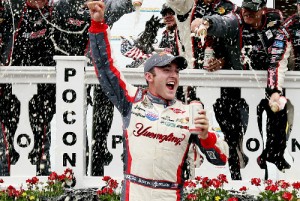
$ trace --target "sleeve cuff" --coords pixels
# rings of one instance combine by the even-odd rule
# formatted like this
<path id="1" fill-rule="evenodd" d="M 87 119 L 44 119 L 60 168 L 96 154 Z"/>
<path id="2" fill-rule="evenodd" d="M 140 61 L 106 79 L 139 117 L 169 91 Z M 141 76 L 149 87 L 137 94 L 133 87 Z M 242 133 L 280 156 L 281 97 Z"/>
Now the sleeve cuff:
<path id="1" fill-rule="evenodd" d="M 92 33 L 96 34 L 97 33 L 103 32 L 107 30 L 108 26 L 105 22 L 104 20 L 99 22 L 92 20 L 91 21 L 91 25 L 89 29 L 89 32 Z"/>
<path id="2" fill-rule="evenodd" d="M 215 133 L 211 132 L 208 132 L 208 137 L 205 139 L 200 139 L 200 144 L 201 142 L 202 147 L 206 149 L 214 147 L 217 141 L 217 137 L 216 137 Z"/>

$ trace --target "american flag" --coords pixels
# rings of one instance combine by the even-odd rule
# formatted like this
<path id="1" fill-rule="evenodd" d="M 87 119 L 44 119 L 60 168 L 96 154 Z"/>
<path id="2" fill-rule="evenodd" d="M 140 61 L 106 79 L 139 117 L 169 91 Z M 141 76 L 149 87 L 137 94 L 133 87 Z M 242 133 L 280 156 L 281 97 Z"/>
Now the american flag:
<path id="1" fill-rule="evenodd" d="M 153 54 L 146 54 L 140 49 L 135 46 L 134 47 L 134 43 L 123 37 L 122 36 L 121 49 L 121 53 L 125 56 L 133 59 L 134 60 L 144 59 L 148 58 Z"/>

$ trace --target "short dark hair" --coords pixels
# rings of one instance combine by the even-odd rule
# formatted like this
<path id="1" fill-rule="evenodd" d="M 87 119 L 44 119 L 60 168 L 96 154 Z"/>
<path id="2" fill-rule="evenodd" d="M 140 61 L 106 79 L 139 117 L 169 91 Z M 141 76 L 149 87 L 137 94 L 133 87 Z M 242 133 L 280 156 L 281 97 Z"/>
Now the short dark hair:
<path id="1" fill-rule="evenodd" d="M 265 7 L 267 2 L 266 0 L 243 0 L 242 4 L 242 8 L 245 8 L 256 12 L 260 10 L 260 9 Z"/>
<path id="2" fill-rule="evenodd" d="M 171 15 L 175 15 L 175 14 L 174 10 L 165 3 L 166 4 L 163 4 L 162 8 L 160 12 L 160 13 L 163 17 L 167 15 L 169 12 Z"/>

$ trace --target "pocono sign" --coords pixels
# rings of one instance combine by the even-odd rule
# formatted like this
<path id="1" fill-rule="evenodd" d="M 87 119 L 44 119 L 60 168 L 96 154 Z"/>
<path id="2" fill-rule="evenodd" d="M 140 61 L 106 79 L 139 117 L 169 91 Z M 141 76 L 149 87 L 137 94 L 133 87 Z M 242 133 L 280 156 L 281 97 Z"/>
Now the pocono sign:
<path id="1" fill-rule="evenodd" d="M 56 137 L 55 144 L 51 144 L 55 147 L 55 168 L 57 172 L 62 172 L 67 168 L 73 169 L 76 179 L 81 180 L 83 176 L 85 172 L 85 157 L 86 149 L 85 151 L 86 133 L 86 91 L 84 79 L 84 72 L 86 64 L 86 60 L 85 57 L 77 57 L 55 56 L 57 63 L 56 70 L 57 68 L 57 78 L 56 113 Z M 81 183 L 77 183 L 75 187 L 80 187 Z"/>

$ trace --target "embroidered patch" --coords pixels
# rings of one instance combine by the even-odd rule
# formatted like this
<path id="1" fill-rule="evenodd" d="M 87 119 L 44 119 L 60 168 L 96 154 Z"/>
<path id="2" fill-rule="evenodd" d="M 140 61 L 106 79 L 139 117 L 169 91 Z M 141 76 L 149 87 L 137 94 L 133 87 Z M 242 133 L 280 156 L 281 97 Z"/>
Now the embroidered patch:
<path id="1" fill-rule="evenodd" d="M 217 11 L 220 15 L 223 15 L 225 12 L 226 11 L 224 7 L 219 7 Z"/>
<path id="2" fill-rule="evenodd" d="M 215 153 L 212 151 L 206 151 L 207 154 L 210 159 L 216 159 Z"/>
<path id="3" fill-rule="evenodd" d="M 278 35 L 274 38 L 278 40 L 283 40 L 284 39 L 284 35 L 280 34 L 281 35 Z"/>
<path id="4" fill-rule="evenodd" d="M 186 112 L 186 111 L 181 110 L 177 108 L 170 108 L 174 113 L 178 114 L 182 114 Z"/>
<path id="5" fill-rule="evenodd" d="M 147 119 L 149 119 L 151 121 L 155 121 L 159 119 L 159 118 L 158 114 L 152 111 L 146 111 L 145 115 Z"/>
<path id="6" fill-rule="evenodd" d="M 267 30 L 265 34 L 266 34 L 267 38 L 269 39 L 273 37 L 272 31 L 271 30 Z"/>
<path id="7" fill-rule="evenodd" d="M 271 54 L 279 54 L 283 53 L 283 50 L 281 49 L 276 48 L 272 48 Z"/>
<path id="8" fill-rule="evenodd" d="M 284 46 L 284 42 L 283 41 L 275 40 L 273 44 L 274 47 L 283 48 Z"/>

